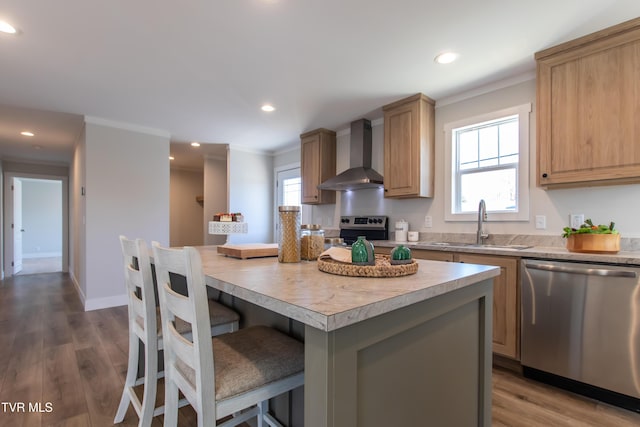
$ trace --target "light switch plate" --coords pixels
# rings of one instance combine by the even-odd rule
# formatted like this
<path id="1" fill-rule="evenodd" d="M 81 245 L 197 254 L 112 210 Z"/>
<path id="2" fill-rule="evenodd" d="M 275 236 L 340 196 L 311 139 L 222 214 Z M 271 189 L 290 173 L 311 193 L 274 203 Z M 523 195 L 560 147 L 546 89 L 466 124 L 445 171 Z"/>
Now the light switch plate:
<path id="1" fill-rule="evenodd" d="M 432 228 L 432 217 L 430 216 L 425 216 L 424 224 L 424 228 Z"/>
<path id="2" fill-rule="evenodd" d="M 571 228 L 575 228 L 576 229 L 580 228 L 583 223 L 584 225 L 584 214 L 571 214 L 570 217 L 570 224 Z"/>
<path id="3" fill-rule="evenodd" d="M 535 218 L 535 228 L 538 229 L 546 229 L 546 216 L 544 215 L 536 215 Z"/>

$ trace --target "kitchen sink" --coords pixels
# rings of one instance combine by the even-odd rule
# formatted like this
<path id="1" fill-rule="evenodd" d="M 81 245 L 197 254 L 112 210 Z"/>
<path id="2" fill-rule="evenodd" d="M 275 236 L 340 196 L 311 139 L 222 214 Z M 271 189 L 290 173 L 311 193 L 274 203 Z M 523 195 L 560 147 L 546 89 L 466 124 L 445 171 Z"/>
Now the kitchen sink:
<path id="1" fill-rule="evenodd" d="M 507 244 L 502 245 L 498 244 L 483 244 L 460 242 L 428 242 L 429 245 L 439 246 L 458 247 L 472 247 L 492 249 L 509 249 L 520 250 L 527 249 L 532 247 L 531 245 L 527 245 Z"/>

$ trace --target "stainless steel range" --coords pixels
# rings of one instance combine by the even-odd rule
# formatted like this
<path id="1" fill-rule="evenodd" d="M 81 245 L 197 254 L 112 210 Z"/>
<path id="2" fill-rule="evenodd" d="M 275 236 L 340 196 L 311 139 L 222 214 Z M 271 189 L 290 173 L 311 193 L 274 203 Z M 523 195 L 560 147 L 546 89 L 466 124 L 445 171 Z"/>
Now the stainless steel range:
<path id="1" fill-rule="evenodd" d="M 363 236 L 368 240 L 388 240 L 388 216 L 381 216 L 373 215 L 371 216 L 341 216 L 340 225 L 340 237 L 344 239 L 345 243 L 349 245 L 356 241 L 358 236 Z"/>

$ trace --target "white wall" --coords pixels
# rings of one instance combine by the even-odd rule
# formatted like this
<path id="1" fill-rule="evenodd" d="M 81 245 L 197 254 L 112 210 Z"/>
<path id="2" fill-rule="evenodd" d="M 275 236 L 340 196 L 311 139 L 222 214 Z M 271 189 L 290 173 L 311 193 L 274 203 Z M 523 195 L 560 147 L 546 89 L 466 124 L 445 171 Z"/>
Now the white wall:
<path id="1" fill-rule="evenodd" d="M 276 168 L 293 164 L 299 164 L 301 160 L 301 154 L 299 144 L 286 148 L 276 153 L 273 159 L 273 167 Z"/>
<path id="2" fill-rule="evenodd" d="M 51 256 L 60 256 L 62 252 L 62 217 L 62 182 L 54 180 L 44 180 L 22 179 L 22 223 L 24 231 L 23 236 L 23 258 L 33 258 Z"/>
<path id="3" fill-rule="evenodd" d="M 206 156 L 204 160 L 204 217 L 201 221 L 201 232 L 204 236 L 205 245 L 219 245 L 224 244 L 227 240 L 227 236 L 223 235 L 210 235 L 208 232 L 208 222 L 213 220 L 213 214 L 229 212 L 228 203 L 228 162 L 227 158 L 221 158 Z"/>
<path id="4" fill-rule="evenodd" d="M 170 171 L 170 246 L 199 246 L 204 244 L 204 237 L 202 227 L 204 208 L 203 204 L 197 202 L 196 197 L 204 197 L 204 175 L 203 171 L 176 169 L 172 168 Z"/>
<path id="5" fill-rule="evenodd" d="M 86 200 L 82 193 L 86 180 L 86 154 L 86 123 L 76 142 L 74 150 L 69 180 L 69 201 L 70 223 L 69 228 L 70 232 L 69 241 L 70 262 L 69 268 L 70 276 L 78 291 L 82 300 L 86 300 L 86 220 L 85 222 Z"/>
<path id="6" fill-rule="evenodd" d="M 433 227 L 423 231 L 462 233 L 475 233 L 476 222 L 445 222 L 444 217 L 444 124 L 483 113 L 528 103 L 532 104 L 530 128 L 530 171 L 529 175 L 530 201 L 530 220 L 525 222 L 511 222 L 489 223 L 485 228 L 491 234 L 530 234 L 560 236 L 563 227 L 569 225 L 569 213 L 581 213 L 598 223 L 615 222 L 623 237 L 640 237 L 640 223 L 637 219 L 640 194 L 640 184 L 553 190 L 544 190 L 536 187 L 535 114 L 535 80 L 527 80 L 507 87 L 489 90 L 483 93 L 482 88 L 475 92 L 483 94 L 466 98 L 462 95 L 457 97 L 458 101 L 436 102 L 436 125 L 435 194 L 433 199 L 384 199 L 381 191 L 372 189 L 341 193 L 335 205 L 313 206 L 312 211 L 313 222 L 322 224 L 326 228 L 336 228 L 338 215 L 365 214 L 382 214 L 390 216 L 390 229 L 397 220 L 404 219 L 409 222 L 411 230 L 420 230 L 423 225 L 425 214 L 432 217 Z M 369 117 L 373 125 L 373 152 L 372 167 L 383 174 L 383 124 L 379 117 Z M 347 168 L 349 142 L 348 129 L 338 130 L 337 147 L 337 173 Z M 546 215 L 547 228 L 541 231 L 535 228 L 535 215 Z M 356 120 L 358 116 L 344 120 Z M 281 161 L 277 155 L 275 162 Z"/>
<path id="7" fill-rule="evenodd" d="M 266 243 L 274 241 L 272 226 L 273 222 L 273 177 L 274 165 L 273 156 L 254 152 L 240 150 L 230 146 L 228 157 L 229 191 L 229 204 L 228 208 L 230 212 L 241 212 L 248 224 L 249 233 L 245 234 L 235 234 L 229 235 L 228 243 Z"/>
<path id="8" fill-rule="evenodd" d="M 86 262 L 85 309 L 89 310 L 116 305 L 127 304 L 122 266 L 122 259 L 118 236 L 124 234 L 131 238 L 141 238 L 149 242 L 156 240 L 165 245 L 169 245 L 169 135 L 162 132 L 108 122 L 98 119 L 86 118 L 84 181 L 85 195 L 81 196 L 85 205 L 85 246 Z"/>

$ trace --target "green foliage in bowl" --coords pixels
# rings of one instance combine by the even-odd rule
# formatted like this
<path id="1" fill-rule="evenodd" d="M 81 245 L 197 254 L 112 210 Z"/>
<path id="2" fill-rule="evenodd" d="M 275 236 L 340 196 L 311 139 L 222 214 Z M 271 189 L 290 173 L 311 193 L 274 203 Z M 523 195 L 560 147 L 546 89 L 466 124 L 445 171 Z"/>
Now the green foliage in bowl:
<path id="1" fill-rule="evenodd" d="M 578 234 L 618 234 L 618 230 L 614 230 L 615 223 L 611 221 L 609 225 L 599 224 L 601 225 L 594 225 L 590 219 L 586 219 L 584 225 L 583 223 L 579 229 L 568 227 L 564 227 L 562 237 L 566 238 L 571 235 Z"/>

